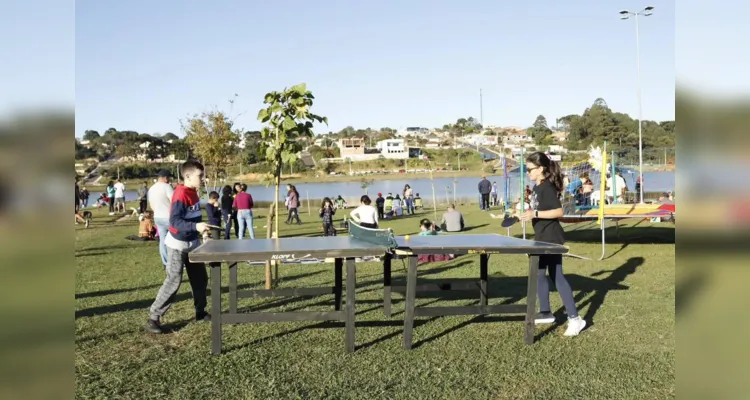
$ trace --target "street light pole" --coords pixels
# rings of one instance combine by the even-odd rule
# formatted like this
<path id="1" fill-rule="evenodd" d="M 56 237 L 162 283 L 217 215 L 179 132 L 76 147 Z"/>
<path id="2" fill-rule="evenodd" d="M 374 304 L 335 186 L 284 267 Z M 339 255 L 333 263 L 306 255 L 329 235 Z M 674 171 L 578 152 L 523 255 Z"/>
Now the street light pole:
<path id="1" fill-rule="evenodd" d="M 642 153 L 643 149 L 642 136 L 642 91 L 640 67 L 640 52 L 638 16 L 648 16 L 652 15 L 653 6 L 648 6 L 639 12 L 635 13 L 625 10 L 620 11 L 621 19 L 625 20 L 634 15 L 636 30 L 637 64 L 637 89 L 639 120 L 638 125 L 639 147 L 639 178 L 640 182 L 639 189 L 639 200 L 640 204 L 644 204 L 643 192 L 644 188 L 643 181 L 643 157 Z"/>

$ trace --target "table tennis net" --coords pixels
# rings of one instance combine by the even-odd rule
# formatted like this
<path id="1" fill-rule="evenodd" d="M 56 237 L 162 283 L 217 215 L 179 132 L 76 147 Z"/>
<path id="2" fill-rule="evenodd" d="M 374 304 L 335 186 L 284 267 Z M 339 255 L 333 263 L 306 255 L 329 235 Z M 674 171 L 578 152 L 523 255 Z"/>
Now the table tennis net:
<path id="1" fill-rule="evenodd" d="M 392 229 L 376 229 L 363 227 L 350 220 L 348 223 L 350 236 L 366 242 L 384 246 L 393 249 L 398 246 Z"/>

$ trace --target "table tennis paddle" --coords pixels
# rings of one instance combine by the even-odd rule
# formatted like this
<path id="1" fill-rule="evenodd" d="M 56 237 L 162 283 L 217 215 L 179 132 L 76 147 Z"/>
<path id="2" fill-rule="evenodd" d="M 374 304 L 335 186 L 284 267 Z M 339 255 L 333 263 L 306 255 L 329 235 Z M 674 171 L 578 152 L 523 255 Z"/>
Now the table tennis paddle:
<path id="1" fill-rule="evenodd" d="M 501 227 L 508 228 L 512 226 L 517 222 L 519 221 L 519 218 L 515 216 L 506 216 L 501 223 Z"/>

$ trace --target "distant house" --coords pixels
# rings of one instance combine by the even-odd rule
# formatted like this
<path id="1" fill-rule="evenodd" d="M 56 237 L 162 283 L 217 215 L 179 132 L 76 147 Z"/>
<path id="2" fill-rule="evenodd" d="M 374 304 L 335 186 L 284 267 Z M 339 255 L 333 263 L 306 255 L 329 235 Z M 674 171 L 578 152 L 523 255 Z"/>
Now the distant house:
<path id="1" fill-rule="evenodd" d="M 551 136 L 557 141 L 560 142 L 566 142 L 569 132 L 565 132 L 560 131 L 556 132 L 553 132 Z"/>
<path id="2" fill-rule="evenodd" d="M 338 146 L 340 150 L 341 158 L 345 158 L 354 156 L 365 155 L 365 144 L 364 139 L 358 138 L 345 138 L 343 139 L 339 139 Z"/>
<path id="3" fill-rule="evenodd" d="M 430 129 L 423 127 L 408 127 L 404 129 L 397 129 L 396 136 L 401 137 L 410 136 L 408 135 L 415 136 L 422 136 L 431 133 Z"/>
<path id="4" fill-rule="evenodd" d="M 527 143 L 532 141 L 532 138 L 527 135 L 526 130 L 522 130 L 505 130 L 506 134 L 503 138 L 503 141 L 515 144 L 522 144 Z"/>
<path id="5" fill-rule="evenodd" d="M 441 147 L 441 143 L 445 140 L 439 136 L 434 134 L 431 134 L 425 137 L 427 141 L 426 147 L 431 148 L 437 148 Z"/>
<path id="6" fill-rule="evenodd" d="M 389 139 L 377 142 L 376 147 L 382 155 L 388 154 L 405 153 L 407 152 L 405 141 L 404 139 Z"/>

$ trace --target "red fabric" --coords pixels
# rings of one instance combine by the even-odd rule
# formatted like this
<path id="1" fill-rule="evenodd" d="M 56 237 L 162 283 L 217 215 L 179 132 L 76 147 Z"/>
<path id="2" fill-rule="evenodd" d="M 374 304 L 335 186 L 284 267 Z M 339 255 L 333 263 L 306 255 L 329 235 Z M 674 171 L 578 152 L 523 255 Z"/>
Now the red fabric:
<path id="1" fill-rule="evenodd" d="M 243 192 L 239 192 L 236 196 L 234 200 L 233 207 L 239 210 L 245 210 L 253 208 L 253 201 L 252 197 L 249 193 Z"/>

